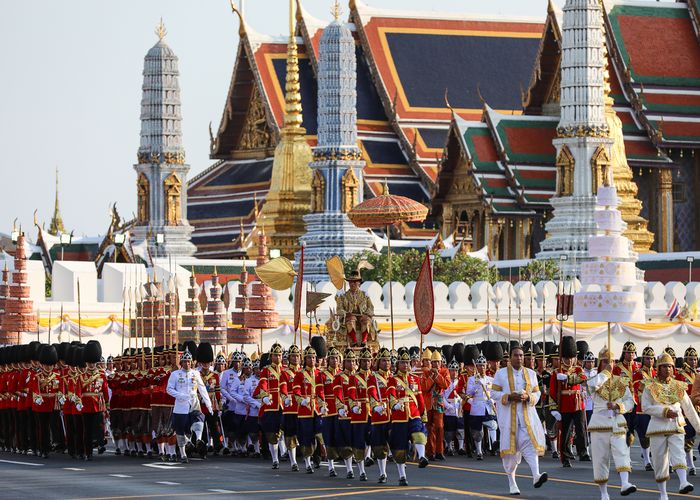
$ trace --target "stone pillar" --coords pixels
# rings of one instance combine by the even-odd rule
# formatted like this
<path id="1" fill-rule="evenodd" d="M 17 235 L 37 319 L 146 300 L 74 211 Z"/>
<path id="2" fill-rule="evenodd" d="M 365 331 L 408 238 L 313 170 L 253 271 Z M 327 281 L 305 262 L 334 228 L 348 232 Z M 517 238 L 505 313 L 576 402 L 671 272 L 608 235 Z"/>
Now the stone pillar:
<path id="1" fill-rule="evenodd" d="M 659 252 L 673 252 L 674 241 L 673 232 L 673 198 L 672 189 L 673 169 L 660 169 L 657 174 L 658 178 L 658 231 L 657 233 L 658 243 L 657 247 Z"/>

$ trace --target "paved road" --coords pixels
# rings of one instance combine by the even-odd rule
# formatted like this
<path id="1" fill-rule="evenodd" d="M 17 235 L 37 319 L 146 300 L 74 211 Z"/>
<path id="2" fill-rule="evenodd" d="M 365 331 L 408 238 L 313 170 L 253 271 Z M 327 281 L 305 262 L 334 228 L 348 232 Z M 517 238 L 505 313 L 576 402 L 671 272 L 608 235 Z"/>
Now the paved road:
<path id="1" fill-rule="evenodd" d="M 426 469 L 418 469 L 414 464 L 408 467 L 409 486 L 400 488 L 396 485 L 397 477 L 395 465 L 388 463 L 389 483 L 381 486 L 376 484 L 377 466 L 367 468 L 371 481 L 345 480 L 342 467 L 338 478 L 328 478 L 324 467 L 312 475 L 289 471 L 289 463 L 283 462 L 279 471 L 272 471 L 268 461 L 227 457 L 214 457 L 207 460 L 192 460 L 189 465 L 165 464 L 140 458 L 116 456 L 109 452 L 91 462 L 78 462 L 67 457 L 53 455 L 48 460 L 0 452 L 0 499 L 109 499 L 221 497 L 230 498 L 293 499 L 297 500 L 338 498 L 385 499 L 387 494 L 400 499 L 514 498 L 508 495 L 507 483 L 498 457 L 489 457 L 480 462 L 464 457 L 448 457 L 447 462 L 434 462 Z M 533 499 L 598 499 L 598 488 L 592 481 L 591 463 L 575 463 L 573 469 L 562 469 L 558 462 L 546 456 L 541 462 L 541 470 L 549 472 L 550 480 L 539 491 L 532 488 L 527 464 L 522 462 L 518 481 L 522 494 L 520 498 Z M 637 447 L 633 451 L 633 480 L 641 490 L 629 498 L 637 500 L 658 498 L 652 472 L 642 472 Z M 700 498 L 700 478 L 690 478 L 697 486 L 697 490 L 689 495 L 669 495 L 675 498 Z M 610 498 L 619 498 L 619 479 L 616 474 L 611 479 Z M 677 491 L 678 480 L 674 477 L 670 484 L 669 492 Z"/>

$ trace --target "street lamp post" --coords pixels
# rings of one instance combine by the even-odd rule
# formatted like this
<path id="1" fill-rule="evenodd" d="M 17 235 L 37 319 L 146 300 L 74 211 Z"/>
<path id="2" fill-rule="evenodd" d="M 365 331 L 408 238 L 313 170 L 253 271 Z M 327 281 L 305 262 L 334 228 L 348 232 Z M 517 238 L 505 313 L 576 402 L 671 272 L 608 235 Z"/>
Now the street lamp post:
<path id="1" fill-rule="evenodd" d="M 688 256 L 687 259 L 687 261 L 689 265 L 689 270 L 688 283 L 691 283 L 692 281 L 692 266 L 694 261 L 694 257 L 692 256 Z"/>
<path id="2" fill-rule="evenodd" d="M 156 257 L 159 257 L 159 252 L 158 248 L 164 243 L 164 234 L 162 233 L 157 233 L 156 236 L 155 240 L 156 250 Z"/>

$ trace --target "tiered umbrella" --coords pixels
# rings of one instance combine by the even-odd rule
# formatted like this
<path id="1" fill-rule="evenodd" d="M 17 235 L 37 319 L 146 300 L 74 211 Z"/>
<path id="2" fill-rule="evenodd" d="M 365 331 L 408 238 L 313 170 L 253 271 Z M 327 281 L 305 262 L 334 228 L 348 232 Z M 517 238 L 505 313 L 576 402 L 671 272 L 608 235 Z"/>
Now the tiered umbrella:
<path id="1" fill-rule="evenodd" d="M 391 246 L 390 226 L 402 222 L 419 222 L 424 221 L 428 213 L 428 209 L 425 205 L 406 197 L 389 194 L 388 186 L 384 183 L 383 194 L 365 201 L 352 208 L 347 214 L 354 225 L 360 228 L 386 228 L 387 243 L 390 310 L 392 345 L 392 350 L 394 346 L 393 290 L 391 279 L 392 275 Z"/>

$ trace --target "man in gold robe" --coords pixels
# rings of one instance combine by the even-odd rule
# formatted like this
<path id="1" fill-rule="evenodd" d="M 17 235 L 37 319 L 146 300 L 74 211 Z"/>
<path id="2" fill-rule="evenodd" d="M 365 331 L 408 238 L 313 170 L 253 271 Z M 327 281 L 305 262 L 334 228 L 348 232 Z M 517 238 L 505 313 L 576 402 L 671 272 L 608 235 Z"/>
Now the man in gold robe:
<path id="1" fill-rule="evenodd" d="M 374 314 L 374 307 L 370 299 L 365 292 L 360 290 L 361 277 L 359 271 L 354 271 L 346 278 L 349 288 L 346 292 L 338 294 L 336 298 L 337 308 L 337 312 L 340 322 L 340 333 L 347 335 L 349 346 L 365 346 L 368 340 L 372 340 L 376 339 L 376 331 L 373 320 Z"/>

